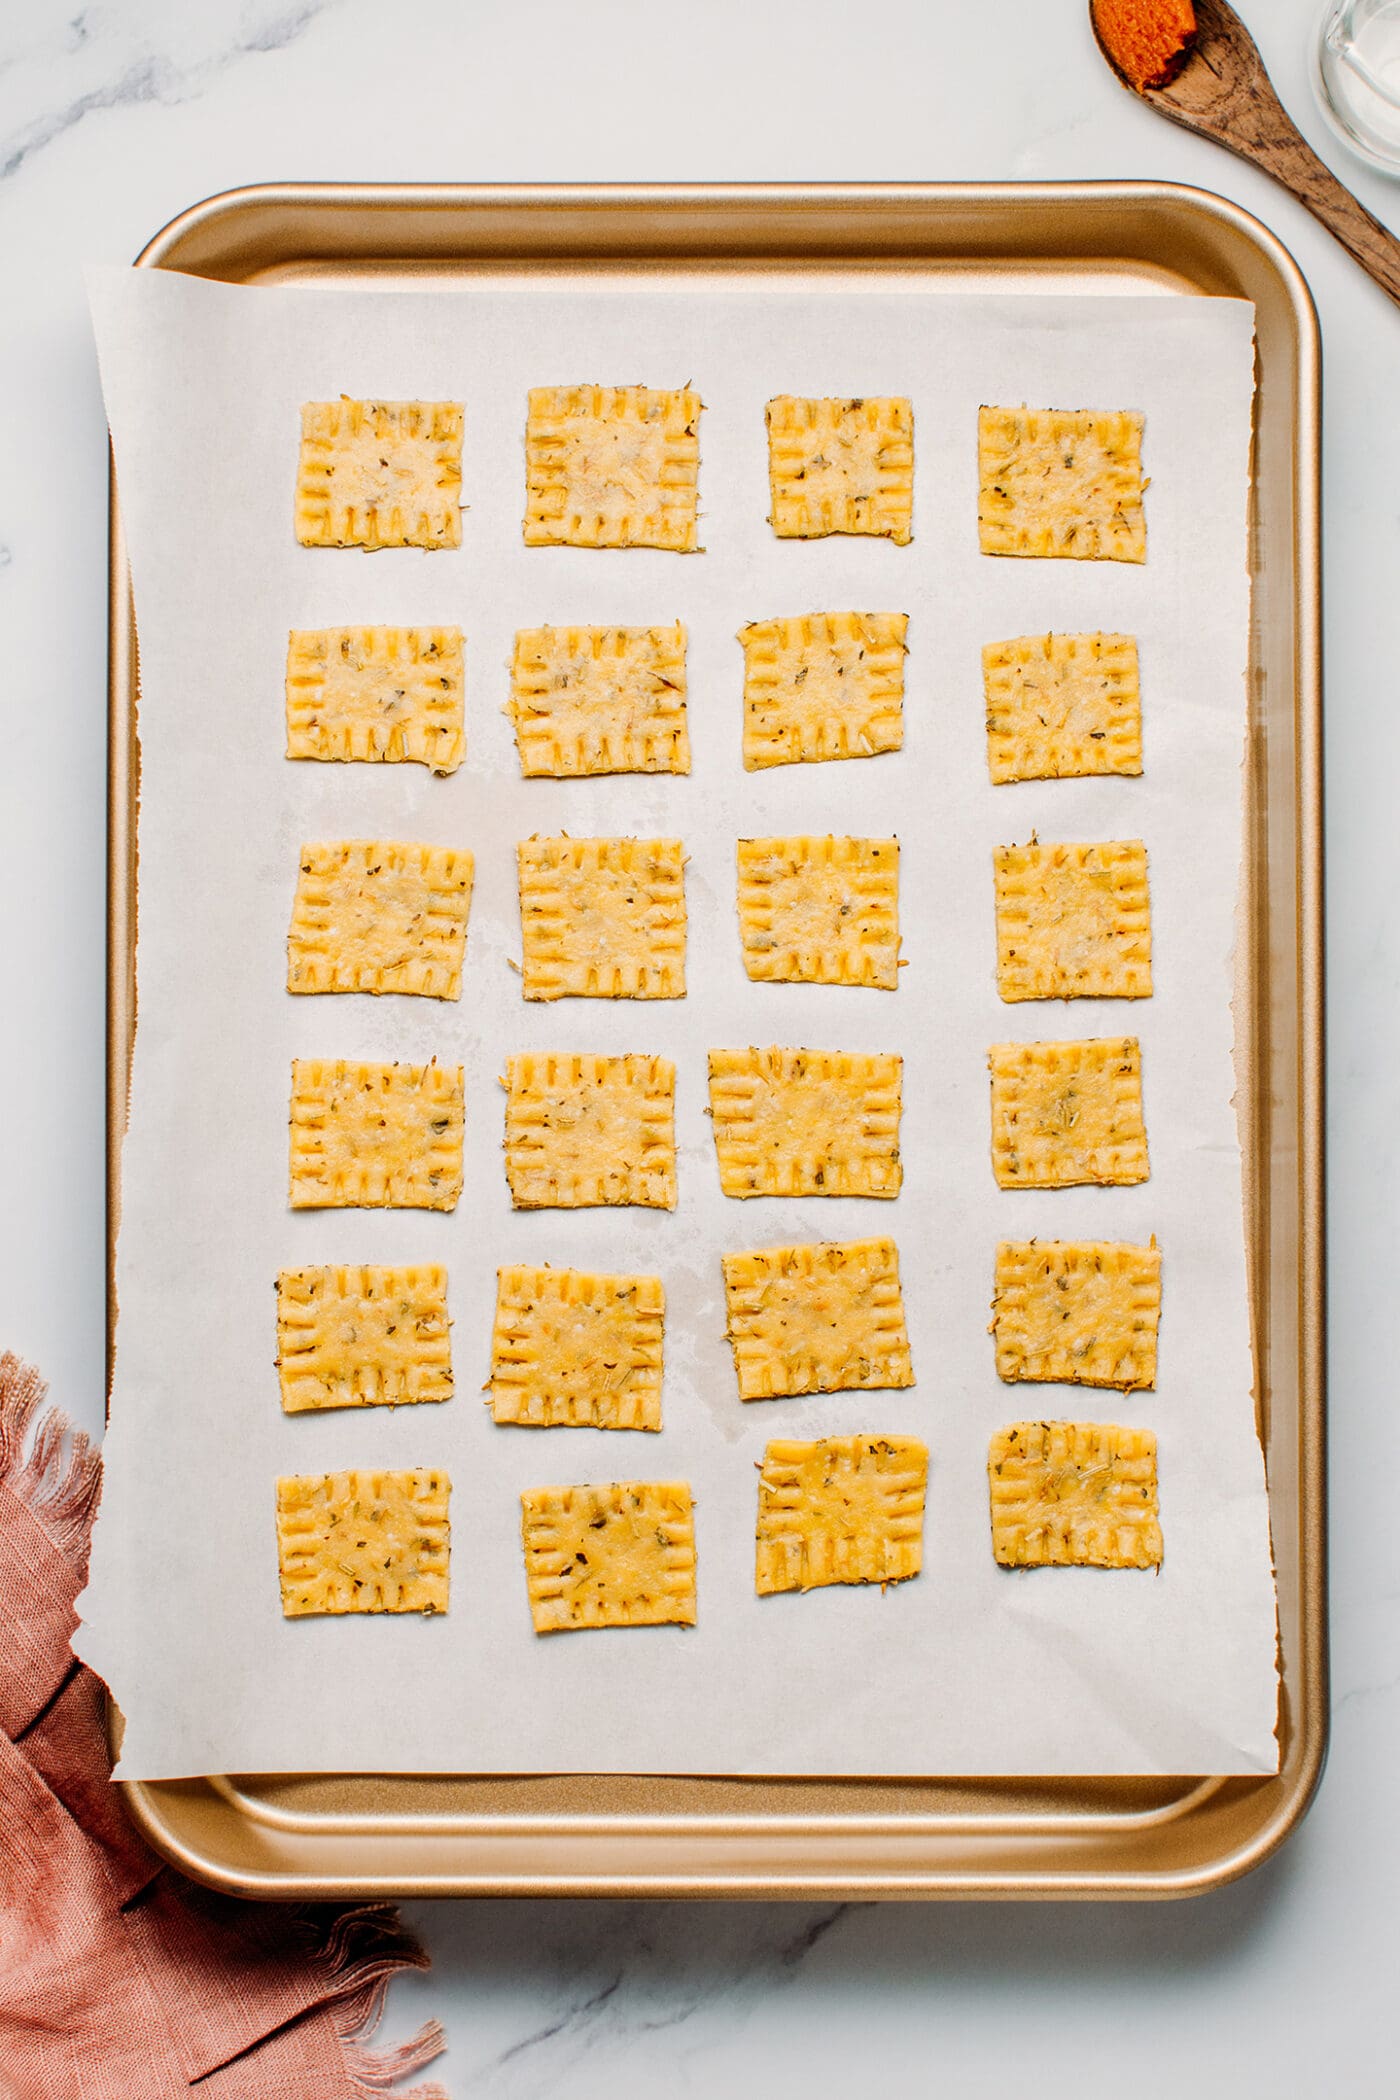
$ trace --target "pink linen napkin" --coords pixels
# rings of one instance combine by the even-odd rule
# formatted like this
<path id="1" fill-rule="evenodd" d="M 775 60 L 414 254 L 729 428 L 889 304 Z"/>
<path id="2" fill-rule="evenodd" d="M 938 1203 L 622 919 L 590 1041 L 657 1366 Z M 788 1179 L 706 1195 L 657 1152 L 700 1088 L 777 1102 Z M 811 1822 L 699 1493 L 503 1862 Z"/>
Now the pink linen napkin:
<path id="1" fill-rule="evenodd" d="M 428 1960 L 387 1904 L 354 1907 L 261 1905 L 213 1895 L 166 1867 L 132 1828 L 110 1776 L 101 1684 L 69 1649 L 101 1481 L 100 1454 L 54 1410 L 40 1414 L 45 1389 L 37 1373 L 8 1353 L 0 1356 L 0 2100 L 175 2100 L 195 2085 L 212 2100 L 350 2100 L 396 2090 L 399 2100 L 447 2100 L 436 2082 L 402 2090 L 397 2082 L 441 2053 L 445 2039 L 435 2021 L 399 2048 L 368 2047 L 392 1975 Z"/>

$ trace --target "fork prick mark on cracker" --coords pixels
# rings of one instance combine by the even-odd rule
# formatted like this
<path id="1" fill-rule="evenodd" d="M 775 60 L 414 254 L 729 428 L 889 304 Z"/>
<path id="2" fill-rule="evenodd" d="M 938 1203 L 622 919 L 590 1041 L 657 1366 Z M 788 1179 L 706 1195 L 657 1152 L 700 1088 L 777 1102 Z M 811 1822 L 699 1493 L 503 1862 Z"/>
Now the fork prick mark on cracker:
<path id="1" fill-rule="evenodd" d="M 881 536 L 904 546 L 912 537 L 913 467 L 913 412 L 910 400 L 900 397 L 809 398 L 778 396 L 767 403 L 772 528 L 778 537 L 814 538 L 837 534 Z"/>
<path id="2" fill-rule="evenodd" d="M 756 1534 L 756 1590 L 762 1594 L 840 1584 L 897 1583 L 918 1575 L 922 1562 L 922 1530 L 928 1463 L 927 1446 L 914 1438 L 855 1435 L 808 1442 L 781 1440 L 767 1444 L 761 1469 Z"/>
<path id="3" fill-rule="evenodd" d="M 692 1496 L 685 1482 L 632 1482 L 542 1488 L 522 1493 L 522 1537 L 531 1615 L 537 1634 L 605 1627 L 694 1624 L 696 1620 L 696 1564 Z"/>
<path id="4" fill-rule="evenodd" d="M 700 396 L 688 389 L 668 391 L 636 386 L 592 386 L 538 387 L 530 391 L 526 432 L 527 496 L 523 535 L 528 546 L 567 545 L 594 548 L 650 547 L 680 552 L 698 552 L 697 525 Z"/>
<path id="5" fill-rule="evenodd" d="M 462 404 L 444 401 L 366 402 L 343 397 L 337 401 L 307 403 L 302 410 L 302 433 L 295 501 L 296 536 L 303 546 L 375 549 L 399 547 L 456 548 L 461 537 Z"/>
<path id="6" fill-rule="evenodd" d="M 488 1394 L 495 1423 L 528 1426 L 660 1430 L 665 1296 L 660 1278 L 518 1266 L 500 1268 Z"/>
<path id="7" fill-rule="evenodd" d="M 1016 1423 L 997 1433 L 991 1441 L 988 1463 L 993 1550 L 999 1565 L 1019 1567 L 1074 1565 L 1113 1568 L 1157 1567 L 1163 1552 L 1157 1494 L 1156 1438 L 1150 1431 L 1107 1424 L 1056 1421 Z"/>
<path id="8" fill-rule="evenodd" d="M 979 504 L 978 514 L 980 551 L 990 555 L 1145 562 L 1146 536 L 1142 497 L 1147 485 L 1141 470 L 1142 415 L 1132 412 L 1073 411 L 983 406 L 978 415 Z"/>
<path id="9" fill-rule="evenodd" d="M 745 659 L 743 761 L 747 771 L 803 762 L 825 762 L 868 757 L 901 749 L 903 738 L 903 692 L 908 616 L 890 613 L 830 612 L 750 623 L 738 633 Z"/>

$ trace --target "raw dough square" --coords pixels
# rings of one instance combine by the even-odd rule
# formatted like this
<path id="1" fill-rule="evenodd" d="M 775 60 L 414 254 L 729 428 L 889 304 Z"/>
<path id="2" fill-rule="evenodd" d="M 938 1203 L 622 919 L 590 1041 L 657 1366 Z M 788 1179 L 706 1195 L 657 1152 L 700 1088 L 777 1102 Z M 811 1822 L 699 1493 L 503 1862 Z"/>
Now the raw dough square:
<path id="1" fill-rule="evenodd" d="M 1130 1390 L 1151 1388 L 1155 1384 L 1160 1296 L 1160 1255 L 1154 1240 L 1149 1246 L 1098 1242 L 1033 1241 L 998 1244 L 992 1322 L 998 1375 L 1005 1381 L 1053 1381 Z"/>
<path id="2" fill-rule="evenodd" d="M 495 1423 L 545 1427 L 573 1426 L 660 1431 L 665 1300 L 661 1279 L 653 1276 L 603 1275 L 566 1269 L 515 1266 L 500 1268 L 488 1394 Z"/>
<path id="3" fill-rule="evenodd" d="M 295 501 L 296 538 L 307 547 L 360 547 L 369 550 L 391 547 L 454 548 L 460 545 L 463 405 L 444 401 L 370 402 L 341 397 L 338 401 L 306 403 L 301 410 L 302 432 Z"/>
<path id="4" fill-rule="evenodd" d="M 416 994 L 444 999 L 458 999 L 474 865 L 470 851 L 386 841 L 346 841 L 303 845 L 288 944 L 288 992 L 295 994 L 359 992 Z"/>
<path id="5" fill-rule="evenodd" d="M 523 953 L 522 988 L 526 1000 L 553 1000 L 563 997 L 668 999 L 684 997 L 686 929 L 683 848 L 680 839 L 535 837 L 517 846 Z"/>
<path id="6" fill-rule="evenodd" d="M 799 836 L 738 841 L 738 913 L 744 963 L 749 978 L 759 981 L 806 982 L 897 989 L 899 969 L 898 840 Z"/>
<path id="7" fill-rule="evenodd" d="M 778 536 L 810 539 L 839 533 L 884 536 L 903 546 L 911 540 L 913 485 L 913 410 L 908 398 L 870 397 L 843 399 L 777 396 L 766 404 L 773 531 Z"/>
<path id="8" fill-rule="evenodd" d="M 523 538 L 529 546 L 565 544 L 593 548 L 649 547 L 681 552 L 697 551 L 698 421 L 703 405 L 694 391 L 583 385 L 531 389 L 526 434 L 527 496 Z"/>
<path id="9" fill-rule="evenodd" d="M 996 1562 L 1005 1566 L 1077 1565 L 1110 1568 L 1159 1567 L 1163 1550 L 1157 1501 L 1156 1437 L 1149 1431 L 1109 1424 L 1062 1422 L 1017 1422 L 994 1435 L 988 1456 L 992 1538 Z"/>
<path id="10" fill-rule="evenodd" d="M 892 1199 L 898 1195 L 903 1174 L 899 1155 L 902 1057 L 790 1048 L 748 1049 L 709 1052 L 711 1114 L 723 1192 L 729 1196 L 862 1196 Z"/>
<path id="11" fill-rule="evenodd" d="M 784 764 L 861 758 L 901 749 L 903 740 L 902 708 L 908 619 L 905 614 L 837 612 L 755 622 L 739 630 L 745 656 L 743 762 L 748 771 Z"/>
<path id="12" fill-rule="evenodd" d="M 349 1471 L 336 1474 L 283 1477 L 277 1480 L 277 1527 L 283 1615 L 445 1611 L 448 1607 L 450 1534 L 448 1508 L 451 1484 L 446 1472 L 422 1468 L 406 1471 Z"/>
<path id="13" fill-rule="evenodd" d="M 1006 1002 L 1053 998 L 1143 998 L 1151 995 L 1151 941 L 1146 847 L 1140 839 L 1089 844 L 1063 843 L 1002 847 L 994 850 L 999 993 Z"/>
<path id="14" fill-rule="evenodd" d="M 915 1438 L 855 1435 L 808 1442 L 776 1441 L 767 1444 L 760 1475 L 756 1537 L 756 1590 L 761 1594 L 839 1584 L 900 1582 L 920 1573 L 928 1457 L 927 1446 Z"/>
<path id="15" fill-rule="evenodd" d="M 1142 771 L 1141 711 L 1137 643 L 1132 636 L 1096 632 L 1023 637 L 987 644 L 982 653 L 990 777 L 995 785 L 1025 780 L 1104 775 L 1139 775 Z"/>
<path id="16" fill-rule="evenodd" d="M 983 554 L 1145 562 L 1146 538 L 1142 499 L 1146 485 L 1141 470 L 1142 415 L 1134 412 L 1065 411 L 982 406 L 978 416 L 980 548 Z"/>
<path id="17" fill-rule="evenodd" d="M 612 1056 L 531 1053 L 508 1058 L 505 1157 L 512 1202 L 516 1209 L 629 1205 L 674 1209 L 676 1201 L 673 1062 L 645 1054 Z"/>
<path id="18" fill-rule="evenodd" d="M 344 628 L 291 631 L 286 674 L 287 758 L 326 761 L 419 762 L 441 776 L 455 771 L 464 756 L 463 704 L 464 682 L 462 631 L 458 628 Z"/>
<path id="19" fill-rule="evenodd" d="M 657 628 L 569 627 L 520 630 L 515 637 L 510 701 L 506 710 L 514 726 L 522 773 L 527 777 L 558 777 L 631 772 L 689 773 L 691 765 L 686 702 L 686 630 L 680 623 Z"/>
<path id="20" fill-rule="evenodd" d="M 1140 1044 L 1136 1038 L 998 1044 L 990 1050 L 993 1167 L 999 1186 L 1053 1188 L 1081 1184 L 1126 1185 L 1146 1181 L 1149 1169 L 1142 1100 Z"/>
<path id="21" fill-rule="evenodd" d="M 453 1393 L 445 1269 L 437 1264 L 412 1267 L 314 1267 L 280 1271 L 277 1284 L 278 1363 L 283 1410 L 288 1413 L 339 1408 L 446 1401 Z"/>
<path id="22" fill-rule="evenodd" d="M 529 1602 L 537 1634 L 611 1626 L 692 1625 L 696 1623 L 695 1552 L 692 1497 L 688 1484 L 679 1482 L 628 1482 L 543 1488 L 522 1493 L 522 1532 Z"/>
<path id="23" fill-rule="evenodd" d="M 319 1060 L 293 1060 L 290 1115 L 290 1203 L 292 1208 L 393 1207 L 452 1210 L 462 1189 L 463 1068 Z"/>
<path id="24" fill-rule="evenodd" d="M 909 1387 L 914 1380 L 900 1287 L 897 1247 L 890 1238 L 789 1246 L 724 1255 L 723 1262 L 728 1318 L 727 1337 L 732 1344 L 740 1398 L 747 1401 L 838 1390 Z"/>

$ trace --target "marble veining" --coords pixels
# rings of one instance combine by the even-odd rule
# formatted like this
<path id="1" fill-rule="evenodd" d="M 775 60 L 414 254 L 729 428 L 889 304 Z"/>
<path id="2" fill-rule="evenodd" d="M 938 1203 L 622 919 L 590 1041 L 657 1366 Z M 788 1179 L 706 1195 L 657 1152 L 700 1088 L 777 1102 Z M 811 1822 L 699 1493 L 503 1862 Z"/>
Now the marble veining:
<path id="1" fill-rule="evenodd" d="M 142 20 L 132 21 L 134 10 L 91 6 L 18 48 L 0 49 L 0 182 L 17 173 L 27 162 L 94 112 L 145 103 L 174 104 L 192 99 L 237 62 L 253 54 L 272 54 L 295 42 L 336 0 L 276 0 L 238 9 L 236 26 L 223 17 L 222 8 L 176 2 L 140 9 Z M 28 112 L 24 106 L 47 76 L 67 90 L 55 104 Z M 14 26 L 28 26 L 38 14 L 28 11 L 12 18 Z"/>

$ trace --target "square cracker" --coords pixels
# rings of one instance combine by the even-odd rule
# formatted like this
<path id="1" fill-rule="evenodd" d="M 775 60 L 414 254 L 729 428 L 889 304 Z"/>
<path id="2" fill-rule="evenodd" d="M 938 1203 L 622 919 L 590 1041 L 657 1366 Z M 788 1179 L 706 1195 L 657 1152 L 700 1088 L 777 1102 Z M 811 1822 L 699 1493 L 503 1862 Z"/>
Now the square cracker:
<path id="1" fill-rule="evenodd" d="M 527 492 L 523 539 L 530 546 L 565 544 L 589 548 L 648 547 L 681 552 L 697 551 L 698 421 L 703 405 L 694 391 L 584 385 L 530 389 L 526 433 Z"/>
<path id="2" fill-rule="evenodd" d="M 982 651 L 989 771 L 994 785 L 1025 780 L 1102 775 L 1139 775 L 1142 771 L 1141 710 L 1137 642 L 1132 636 L 1098 632 L 1021 637 L 987 644 Z"/>
<path id="3" fill-rule="evenodd" d="M 683 874 L 685 855 L 680 839 L 578 839 L 533 837 L 517 846 L 523 954 L 522 987 L 525 999 L 547 1001 L 565 997 L 667 999 L 685 996 L 686 911 Z"/>
<path id="4" fill-rule="evenodd" d="M 767 1444 L 760 1474 L 756 1536 L 756 1591 L 761 1594 L 839 1584 L 902 1582 L 920 1573 L 928 1457 L 927 1446 L 915 1438 L 855 1435 L 808 1442 L 778 1440 Z"/>
<path id="5" fill-rule="evenodd" d="M 1081 1184 L 1128 1185 L 1146 1181 L 1149 1170 L 1142 1101 L 1140 1045 L 1135 1037 L 1057 1042 L 1007 1043 L 993 1046 L 990 1052 L 993 1168 L 999 1186 L 1053 1188 Z"/>
<path id="6" fill-rule="evenodd" d="M 332 1266 L 280 1271 L 277 1282 L 278 1365 L 283 1409 L 287 1413 L 353 1407 L 446 1401 L 453 1393 L 445 1269 L 437 1264 L 401 1268 Z"/>
<path id="7" fill-rule="evenodd" d="M 368 1470 L 277 1479 L 277 1527 L 283 1615 L 445 1611 L 448 1607 L 450 1535 L 448 1510 L 451 1482 L 442 1470 L 420 1468 L 401 1472 Z"/>
<path id="8" fill-rule="evenodd" d="M 673 1209 L 677 1201 L 674 1129 L 674 1063 L 645 1053 L 612 1056 L 529 1053 L 507 1059 L 505 1159 L 513 1206 L 517 1209 L 632 1205 Z"/>
<path id="9" fill-rule="evenodd" d="M 1141 461 L 1142 415 L 1134 412 L 1067 411 L 982 406 L 978 416 L 980 548 L 983 554 L 1145 562 L 1146 548 Z"/>
<path id="10" fill-rule="evenodd" d="M 1155 1436 L 1149 1431 L 1108 1424 L 1065 1422 L 1020 1422 L 998 1432 L 991 1440 L 988 1461 L 993 1549 L 996 1561 L 1003 1566 L 1077 1565 L 1110 1568 L 1159 1567 L 1163 1548 L 1158 1514 Z"/>
<path id="11" fill-rule="evenodd" d="M 1146 1247 L 1119 1243 L 1040 1241 L 999 1243 L 992 1320 L 998 1374 L 1003 1381 L 1053 1381 L 1130 1390 L 1151 1388 L 1155 1384 L 1160 1296 L 1160 1254 L 1154 1241 Z"/>
<path id="12" fill-rule="evenodd" d="M 307 547 L 359 547 L 369 550 L 391 547 L 454 548 L 460 545 L 463 405 L 445 401 L 372 402 L 341 397 L 338 401 L 306 403 L 301 410 L 302 431 L 295 500 L 296 537 Z"/>
<path id="13" fill-rule="evenodd" d="M 870 397 L 843 399 L 778 396 L 767 403 L 772 530 L 779 537 L 813 538 L 837 534 L 885 536 L 902 546 L 912 537 L 913 461 L 913 410 L 908 398 Z"/>
<path id="14" fill-rule="evenodd" d="M 304 845 L 288 940 L 288 992 L 295 994 L 362 992 L 415 994 L 445 999 L 458 999 L 474 865 L 470 851 L 386 841 L 344 841 Z"/>
<path id="15" fill-rule="evenodd" d="M 691 1625 L 696 1623 L 695 1551 L 692 1498 L 688 1484 L 677 1482 L 625 1482 L 541 1488 L 522 1493 L 522 1535 L 529 1602 L 535 1631 L 539 1634 L 612 1626 Z"/>
<path id="16" fill-rule="evenodd" d="M 994 850 L 999 993 L 1004 1001 L 1090 997 L 1144 998 L 1152 995 L 1151 940 L 1146 848 L 1139 839 L 1088 844 L 1063 843 L 1002 847 Z"/>
<path id="17" fill-rule="evenodd" d="M 659 1431 L 661 1412 L 665 1296 L 660 1278 L 651 1276 L 603 1275 L 567 1269 L 516 1266 L 499 1268 L 488 1401 L 495 1423 L 545 1427 L 569 1426 Z"/>
<path id="18" fill-rule="evenodd" d="M 312 1059 L 293 1061 L 290 1115 L 290 1203 L 292 1208 L 395 1207 L 449 1210 L 455 1208 L 462 1182 L 463 1068 Z"/>
<path id="19" fill-rule="evenodd" d="M 897 1248 L 890 1238 L 781 1247 L 723 1255 L 728 1324 L 741 1400 L 748 1401 L 837 1390 L 906 1387 L 914 1382 L 900 1286 Z"/>
<path id="20" fill-rule="evenodd" d="M 680 623 L 657 628 L 571 627 L 529 629 L 516 632 L 511 670 L 511 697 L 506 711 L 514 726 L 522 773 L 527 777 L 558 777 L 631 772 L 689 773 L 691 764 L 686 705 L 686 629 Z"/>
<path id="21" fill-rule="evenodd" d="M 753 1047 L 709 1052 L 710 1106 L 723 1193 L 742 1199 L 764 1195 L 897 1197 L 903 1177 L 899 1154 L 902 1060 L 901 1056 Z"/>
<path id="22" fill-rule="evenodd" d="M 751 623 L 738 632 L 745 656 L 743 763 L 749 771 L 785 764 L 863 758 L 903 747 L 902 708 L 908 617 L 900 613 L 818 613 Z"/>
<path id="23" fill-rule="evenodd" d="M 430 628 L 346 627 L 290 632 L 286 676 L 287 758 L 326 761 L 417 762 L 444 776 L 456 770 L 464 756 L 463 703 L 464 683 L 462 631 L 455 627 Z"/>
<path id="24" fill-rule="evenodd" d="M 897 989 L 899 969 L 898 840 L 799 836 L 787 838 L 740 839 L 737 846 L 739 923 L 744 962 L 749 979 Z"/>

